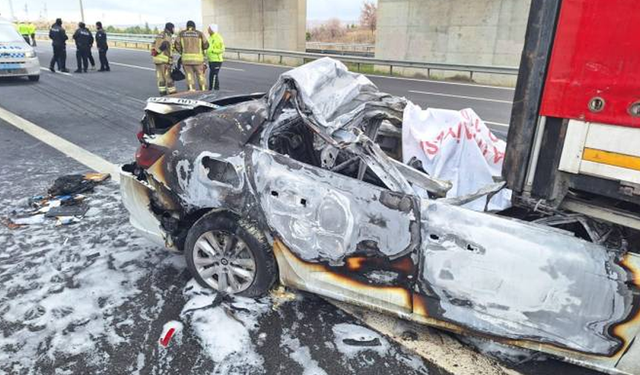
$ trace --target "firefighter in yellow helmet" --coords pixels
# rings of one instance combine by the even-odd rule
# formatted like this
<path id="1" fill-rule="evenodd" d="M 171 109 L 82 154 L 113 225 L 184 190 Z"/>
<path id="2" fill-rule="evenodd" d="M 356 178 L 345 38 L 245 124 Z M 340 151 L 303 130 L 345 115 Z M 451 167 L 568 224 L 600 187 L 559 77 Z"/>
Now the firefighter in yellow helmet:
<path id="1" fill-rule="evenodd" d="M 196 81 L 198 82 L 200 90 L 207 90 L 205 75 L 205 52 L 208 47 L 208 43 L 207 39 L 202 32 L 196 30 L 194 21 L 188 21 L 186 30 L 181 31 L 178 35 L 175 42 L 175 49 L 181 54 L 182 62 L 186 77 L 189 91 L 196 91 Z"/>
<path id="2" fill-rule="evenodd" d="M 165 29 L 161 33 L 156 36 L 151 52 L 156 69 L 156 75 L 158 88 L 161 95 L 174 94 L 176 91 L 175 85 L 171 77 L 172 63 L 172 53 L 173 49 L 172 44 L 172 37 L 174 30 L 174 25 L 170 22 L 165 25 Z"/>

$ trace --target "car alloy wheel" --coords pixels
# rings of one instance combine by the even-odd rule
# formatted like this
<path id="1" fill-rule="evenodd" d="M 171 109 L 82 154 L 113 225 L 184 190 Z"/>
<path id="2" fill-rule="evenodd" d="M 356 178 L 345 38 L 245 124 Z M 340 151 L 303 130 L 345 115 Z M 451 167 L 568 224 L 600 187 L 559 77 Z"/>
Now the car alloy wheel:
<path id="1" fill-rule="evenodd" d="M 266 295 L 278 278 L 278 271 L 272 247 L 264 233 L 255 224 L 227 213 L 211 212 L 198 219 L 189 229 L 184 246 L 185 256 L 188 269 L 196 281 L 203 287 L 221 291 L 227 294 L 239 295 L 245 297 L 254 298 Z"/>
<path id="2" fill-rule="evenodd" d="M 200 277 L 212 288 L 224 293 L 233 294 L 241 293 L 251 286 L 256 276 L 256 260 L 245 242 L 234 234 L 221 231 L 207 231 L 198 238 L 192 250 L 195 268 Z"/>

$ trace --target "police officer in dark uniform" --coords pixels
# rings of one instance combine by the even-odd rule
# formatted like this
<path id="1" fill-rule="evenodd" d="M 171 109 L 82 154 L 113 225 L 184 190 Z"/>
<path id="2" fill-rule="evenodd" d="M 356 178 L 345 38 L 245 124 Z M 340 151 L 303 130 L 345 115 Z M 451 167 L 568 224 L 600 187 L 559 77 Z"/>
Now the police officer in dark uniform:
<path id="1" fill-rule="evenodd" d="M 74 73 L 87 73 L 88 66 L 89 62 L 88 62 L 91 46 L 93 45 L 94 39 L 92 34 L 86 27 L 85 22 L 80 22 L 78 25 L 78 29 L 74 32 L 73 39 L 75 40 L 77 51 L 76 50 L 77 68 Z"/>
<path id="2" fill-rule="evenodd" d="M 49 36 L 52 41 L 53 51 L 53 56 L 50 62 L 50 67 L 49 67 L 52 72 L 56 72 L 54 68 L 56 63 L 60 72 L 70 72 L 66 67 L 66 40 L 68 40 L 68 37 L 62 25 L 62 21 L 59 17 L 55 22 L 50 29 Z"/>
<path id="3" fill-rule="evenodd" d="M 99 53 L 100 67 L 99 71 L 102 72 L 106 71 L 110 71 L 110 67 L 107 58 L 108 43 L 107 42 L 107 35 L 102 26 L 102 22 L 96 22 L 96 26 L 97 30 L 95 36 L 96 43 Z"/>

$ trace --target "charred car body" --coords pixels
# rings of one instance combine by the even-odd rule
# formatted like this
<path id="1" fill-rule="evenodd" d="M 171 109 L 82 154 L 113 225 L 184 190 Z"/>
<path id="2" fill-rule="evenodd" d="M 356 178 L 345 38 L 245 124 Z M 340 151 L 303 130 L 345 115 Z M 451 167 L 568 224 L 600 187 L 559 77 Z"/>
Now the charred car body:
<path id="1" fill-rule="evenodd" d="M 277 278 L 285 285 L 378 310 L 459 333 L 477 335 L 513 345 L 549 353 L 569 361 L 611 372 L 635 372 L 638 346 L 631 345 L 640 327 L 638 288 L 640 284 L 640 260 L 634 253 L 611 250 L 559 228 L 461 207 L 467 201 L 490 195 L 505 185 L 501 183 L 468 197 L 444 198 L 451 184 L 428 176 L 417 166 L 402 165 L 400 133 L 406 100 L 379 92 L 367 78 L 348 72 L 341 63 L 325 58 L 283 74 L 268 94 L 240 97 L 156 98 L 149 101 L 139 138 L 142 143 L 135 163 L 122 167 L 122 195 L 134 226 L 163 246 L 185 253 L 190 270 L 200 283 L 223 292 L 255 296 L 265 293 Z"/>

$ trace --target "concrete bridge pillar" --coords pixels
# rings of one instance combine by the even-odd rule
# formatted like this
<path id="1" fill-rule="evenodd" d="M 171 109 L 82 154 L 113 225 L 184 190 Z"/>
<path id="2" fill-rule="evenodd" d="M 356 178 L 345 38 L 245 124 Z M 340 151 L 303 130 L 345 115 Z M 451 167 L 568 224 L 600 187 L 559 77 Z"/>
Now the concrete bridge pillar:
<path id="1" fill-rule="evenodd" d="M 220 32 L 224 39 L 227 46 L 243 48 L 275 49 L 297 51 L 305 51 L 306 19 L 306 0 L 202 0 L 203 30 L 208 24 L 215 23 L 220 26 Z"/>
<path id="2" fill-rule="evenodd" d="M 379 0 L 376 51 L 376 58 L 435 62 L 503 66 L 519 66 L 531 0 Z M 516 79 L 502 76 L 485 77 L 492 81 L 508 84 Z M 481 80 L 483 76 L 473 76 Z"/>

